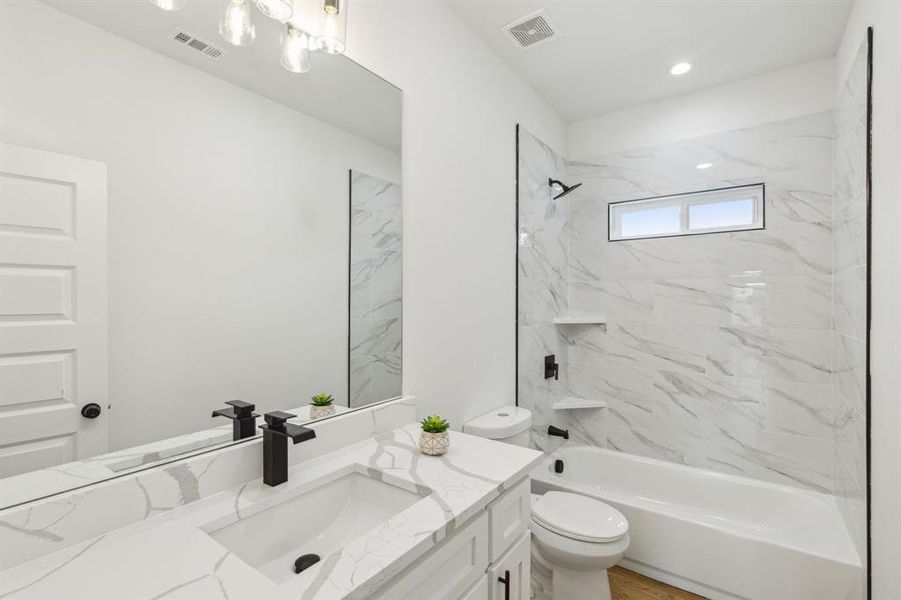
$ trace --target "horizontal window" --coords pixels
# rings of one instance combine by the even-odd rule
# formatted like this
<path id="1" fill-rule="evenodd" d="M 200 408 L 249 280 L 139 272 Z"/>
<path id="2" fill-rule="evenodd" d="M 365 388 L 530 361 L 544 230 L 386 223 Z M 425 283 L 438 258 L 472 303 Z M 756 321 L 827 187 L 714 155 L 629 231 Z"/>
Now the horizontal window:
<path id="1" fill-rule="evenodd" d="M 612 203 L 608 205 L 609 214 L 608 237 L 610 241 L 760 229 L 764 229 L 764 210 L 765 192 L 763 184 L 736 187 Z"/>

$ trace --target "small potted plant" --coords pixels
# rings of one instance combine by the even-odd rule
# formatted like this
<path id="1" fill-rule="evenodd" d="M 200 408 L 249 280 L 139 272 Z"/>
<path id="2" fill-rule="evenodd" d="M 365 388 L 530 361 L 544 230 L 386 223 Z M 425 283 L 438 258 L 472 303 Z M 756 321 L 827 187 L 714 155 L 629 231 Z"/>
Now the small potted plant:
<path id="1" fill-rule="evenodd" d="M 448 433 L 449 423 L 437 415 L 433 415 L 421 420 L 421 427 L 422 430 L 419 441 L 419 448 L 425 454 L 435 456 L 443 454 L 447 451 L 449 444 L 449 437 Z"/>
<path id="2" fill-rule="evenodd" d="M 318 419 L 335 414 L 335 406 L 333 405 L 334 399 L 332 395 L 320 393 L 311 398 L 310 419 Z"/>

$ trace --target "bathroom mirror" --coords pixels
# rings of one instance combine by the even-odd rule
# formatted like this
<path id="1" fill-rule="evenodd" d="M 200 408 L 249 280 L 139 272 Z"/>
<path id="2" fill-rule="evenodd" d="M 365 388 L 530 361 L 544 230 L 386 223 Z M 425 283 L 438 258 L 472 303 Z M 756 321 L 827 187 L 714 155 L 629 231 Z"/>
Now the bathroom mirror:
<path id="1" fill-rule="evenodd" d="M 0 102 L 2 106 L 0 195 L 0 507 L 84 485 L 191 452 L 233 443 L 235 437 L 256 435 L 264 413 L 279 410 L 296 414 L 301 421 L 330 416 L 401 395 L 401 90 L 341 54 L 289 52 L 291 29 L 254 9 L 248 14 L 254 31 L 234 46 L 220 36 L 220 2 L 188 2 L 178 11 L 166 11 L 150 1 L 15 0 L 0 7 Z M 332 397 L 313 407 L 312 396 Z"/>

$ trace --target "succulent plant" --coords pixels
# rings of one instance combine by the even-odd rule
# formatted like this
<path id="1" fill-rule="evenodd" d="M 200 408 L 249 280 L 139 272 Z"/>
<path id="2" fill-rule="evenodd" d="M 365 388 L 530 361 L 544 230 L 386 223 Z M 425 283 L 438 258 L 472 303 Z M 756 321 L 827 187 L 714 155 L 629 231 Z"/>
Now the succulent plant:
<path id="1" fill-rule="evenodd" d="M 315 395 L 311 399 L 311 404 L 315 406 L 327 406 L 332 404 L 334 400 L 333 396 L 328 394 L 320 393 Z"/>
<path id="2" fill-rule="evenodd" d="M 421 427 L 424 432 L 431 433 L 443 433 L 451 426 L 448 422 L 437 415 L 433 415 L 426 418 L 421 421 Z"/>

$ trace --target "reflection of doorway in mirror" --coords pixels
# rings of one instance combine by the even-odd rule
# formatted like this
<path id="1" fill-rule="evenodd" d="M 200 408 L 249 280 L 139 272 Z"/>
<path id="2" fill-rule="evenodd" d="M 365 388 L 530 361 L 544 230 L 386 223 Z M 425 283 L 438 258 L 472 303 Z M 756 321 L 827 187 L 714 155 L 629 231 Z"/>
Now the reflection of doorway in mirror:
<path id="1" fill-rule="evenodd" d="M 402 241 L 401 189 L 399 185 L 358 171 L 350 171 L 350 263 L 349 286 L 349 406 L 358 407 L 401 395 Z"/>
<path id="2" fill-rule="evenodd" d="M 3 166 L 0 175 L 0 243 L 3 255 L 0 270 L 0 478 L 57 465 L 106 452 L 108 443 L 107 270 L 107 169 L 104 163 L 5 144 L 0 145 Z"/>

